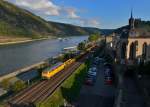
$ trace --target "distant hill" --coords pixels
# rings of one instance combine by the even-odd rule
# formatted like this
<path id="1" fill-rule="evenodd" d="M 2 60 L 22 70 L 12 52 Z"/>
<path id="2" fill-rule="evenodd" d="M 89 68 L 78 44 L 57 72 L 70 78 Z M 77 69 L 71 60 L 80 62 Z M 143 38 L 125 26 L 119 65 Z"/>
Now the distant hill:
<path id="1" fill-rule="evenodd" d="M 150 37 L 150 21 L 143 21 L 140 19 L 135 19 L 135 31 L 137 34 L 137 36 L 142 37 Z M 129 25 L 128 25 L 121 27 L 113 31 L 116 33 L 120 34 L 125 31 L 129 31 L 130 30 Z"/>
<path id="2" fill-rule="evenodd" d="M 119 34 L 123 32 L 125 30 L 129 30 L 129 26 L 128 25 L 124 25 L 126 26 L 123 26 L 114 30 L 114 32 Z"/>
<path id="3" fill-rule="evenodd" d="M 82 27 L 69 24 L 60 23 L 56 22 L 50 22 L 49 20 L 49 25 L 53 28 L 57 29 L 57 33 L 56 31 L 55 35 L 60 36 L 73 36 L 77 35 L 75 36 L 82 35 L 86 35 L 96 33 L 100 33 L 101 31 L 101 30 L 97 28 L 87 27 Z"/>
<path id="4" fill-rule="evenodd" d="M 91 34 L 95 33 L 100 32 L 101 35 L 107 35 L 111 34 L 114 30 L 115 29 L 101 29 L 88 27 L 84 27 L 85 30 Z"/>
<path id="5" fill-rule="evenodd" d="M 0 36 L 17 37 L 21 37 L 38 38 L 50 36 L 63 36 L 86 35 L 98 32 L 101 32 L 102 30 L 95 28 L 93 28 L 81 27 L 68 24 L 53 22 L 48 22 L 40 17 L 35 15 L 32 13 L 26 10 L 20 8 L 12 4 L 2 0 L 0 0 Z"/>

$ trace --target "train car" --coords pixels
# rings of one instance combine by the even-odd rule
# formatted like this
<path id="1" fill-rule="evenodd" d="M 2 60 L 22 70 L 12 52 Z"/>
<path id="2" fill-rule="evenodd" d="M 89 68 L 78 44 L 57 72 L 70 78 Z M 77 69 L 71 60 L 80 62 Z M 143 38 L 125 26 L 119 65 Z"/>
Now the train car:
<path id="1" fill-rule="evenodd" d="M 63 70 L 65 68 L 65 64 L 60 62 L 60 63 L 55 64 L 53 67 L 45 69 L 42 73 L 42 78 L 45 79 L 49 79 L 59 72 Z"/>
<path id="2" fill-rule="evenodd" d="M 75 59 L 73 58 L 71 59 L 70 59 L 65 62 L 64 61 L 65 66 L 67 66 L 73 63 L 74 61 L 75 63 Z"/>
<path id="3" fill-rule="evenodd" d="M 95 45 L 92 46 L 87 49 L 88 52 L 92 50 L 95 46 Z"/>
<path id="4" fill-rule="evenodd" d="M 49 79 L 61 71 L 66 67 L 70 65 L 74 62 L 75 62 L 75 61 L 74 57 L 73 59 L 70 59 L 63 63 L 58 63 L 53 66 L 53 67 L 45 69 L 42 73 L 42 78 L 45 79 Z"/>

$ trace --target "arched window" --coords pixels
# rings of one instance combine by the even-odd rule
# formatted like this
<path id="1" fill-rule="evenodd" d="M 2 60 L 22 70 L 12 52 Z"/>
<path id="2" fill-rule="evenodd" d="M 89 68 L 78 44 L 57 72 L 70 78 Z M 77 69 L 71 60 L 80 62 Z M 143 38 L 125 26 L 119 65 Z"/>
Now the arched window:
<path id="1" fill-rule="evenodd" d="M 121 58 L 124 59 L 126 58 L 126 43 L 122 43 L 121 52 Z"/>
<path id="2" fill-rule="evenodd" d="M 129 58 L 130 60 L 134 60 L 136 57 L 136 46 L 134 42 L 132 42 L 130 46 L 130 53 Z"/>
<path id="3" fill-rule="evenodd" d="M 143 59 L 146 59 L 147 53 L 147 43 L 144 43 L 143 46 L 142 51 L 142 55 Z"/>

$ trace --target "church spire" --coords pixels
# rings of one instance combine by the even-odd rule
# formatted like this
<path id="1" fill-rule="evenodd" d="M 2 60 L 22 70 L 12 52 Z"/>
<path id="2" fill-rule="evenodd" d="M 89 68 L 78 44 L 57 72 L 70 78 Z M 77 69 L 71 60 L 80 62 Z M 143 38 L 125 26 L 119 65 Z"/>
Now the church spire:
<path id="1" fill-rule="evenodd" d="M 129 23 L 130 29 L 134 29 L 134 20 L 135 22 L 133 15 L 133 9 L 131 9 L 131 16 L 129 20 Z"/>
<path id="2" fill-rule="evenodd" d="M 133 9 L 131 9 L 131 19 L 133 19 Z"/>
<path id="3" fill-rule="evenodd" d="M 131 9 L 131 19 L 133 19 L 133 9 Z"/>

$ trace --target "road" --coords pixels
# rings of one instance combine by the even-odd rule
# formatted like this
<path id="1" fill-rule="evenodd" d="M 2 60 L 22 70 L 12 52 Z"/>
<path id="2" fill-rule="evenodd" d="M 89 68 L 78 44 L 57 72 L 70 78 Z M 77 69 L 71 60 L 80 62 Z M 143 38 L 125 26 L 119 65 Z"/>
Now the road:
<path id="1" fill-rule="evenodd" d="M 123 86 L 123 93 L 121 107 L 146 107 L 146 105 L 143 97 L 140 91 L 136 85 L 136 84 L 132 77 L 124 77 Z"/>
<path id="2" fill-rule="evenodd" d="M 84 85 L 83 86 L 81 90 L 79 99 L 78 103 L 78 107 L 113 107 L 114 101 L 115 92 L 115 88 L 112 84 L 112 86 L 110 85 L 106 85 L 104 81 L 104 66 L 100 65 L 99 66 L 98 73 L 95 85 L 94 86 L 90 86 Z"/>

